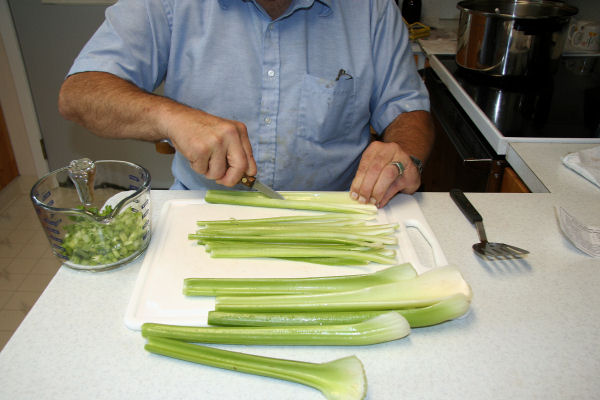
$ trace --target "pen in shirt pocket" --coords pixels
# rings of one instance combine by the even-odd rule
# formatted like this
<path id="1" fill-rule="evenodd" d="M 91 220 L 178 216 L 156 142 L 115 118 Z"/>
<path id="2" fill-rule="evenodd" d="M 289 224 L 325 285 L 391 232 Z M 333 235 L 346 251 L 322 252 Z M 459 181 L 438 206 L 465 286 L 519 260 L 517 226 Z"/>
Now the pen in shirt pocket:
<path id="1" fill-rule="evenodd" d="M 339 81 L 341 77 L 345 77 L 345 79 L 352 79 L 354 78 L 343 69 L 340 69 L 336 78 L 335 81 Z"/>

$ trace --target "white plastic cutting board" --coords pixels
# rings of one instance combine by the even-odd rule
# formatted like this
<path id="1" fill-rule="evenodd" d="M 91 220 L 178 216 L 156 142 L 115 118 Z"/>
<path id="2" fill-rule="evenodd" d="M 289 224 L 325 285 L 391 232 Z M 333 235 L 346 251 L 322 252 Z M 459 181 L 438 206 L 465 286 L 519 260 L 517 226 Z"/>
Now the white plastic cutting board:
<path id="1" fill-rule="evenodd" d="M 182 294 L 183 280 L 190 277 L 295 277 L 326 276 L 367 273 L 382 269 L 389 266 L 372 263 L 365 266 L 327 266 L 301 262 L 267 259 L 214 259 L 207 254 L 202 246 L 188 239 L 188 234 L 197 231 L 196 221 L 235 218 L 257 218 L 286 215 L 311 214 L 303 211 L 239 206 L 208 204 L 203 199 L 193 200 L 170 200 L 164 205 L 152 239 L 144 258 L 125 317 L 125 325 L 132 330 L 140 330 L 143 323 L 148 322 L 183 325 L 206 325 L 208 312 L 214 309 L 214 297 L 187 297 Z M 417 203 L 412 196 L 398 195 L 388 206 L 378 211 L 377 223 L 399 223 L 397 258 L 398 263 L 411 262 L 420 274 L 429 268 L 447 265 L 446 259 Z M 427 266 L 420 261 L 414 238 L 407 233 L 410 228 L 417 229 L 430 251 L 432 262 Z"/>

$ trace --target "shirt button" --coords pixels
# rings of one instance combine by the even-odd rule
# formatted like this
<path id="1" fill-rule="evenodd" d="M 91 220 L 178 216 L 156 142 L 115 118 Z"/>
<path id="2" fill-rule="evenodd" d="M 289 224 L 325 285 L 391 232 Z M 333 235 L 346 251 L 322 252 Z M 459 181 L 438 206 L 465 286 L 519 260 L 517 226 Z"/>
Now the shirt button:
<path id="1" fill-rule="evenodd" d="M 266 117 L 265 116 L 264 121 L 268 126 L 270 124 L 272 120 L 271 119 L 270 117 Z"/>
<path id="2" fill-rule="evenodd" d="M 275 74 L 276 73 L 272 70 L 268 70 L 267 73 L 267 74 L 269 77 L 273 77 Z"/>

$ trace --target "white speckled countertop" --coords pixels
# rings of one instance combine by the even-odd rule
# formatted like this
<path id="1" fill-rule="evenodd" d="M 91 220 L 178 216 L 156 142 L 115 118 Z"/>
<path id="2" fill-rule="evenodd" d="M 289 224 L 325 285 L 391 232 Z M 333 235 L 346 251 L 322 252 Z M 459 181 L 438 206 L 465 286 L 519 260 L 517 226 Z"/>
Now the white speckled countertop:
<path id="1" fill-rule="evenodd" d="M 471 311 L 467 317 L 435 327 L 416 329 L 407 339 L 368 347 L 228 347 L 264 355 L 318 362 L 354 354 L 364 362 L 369 382 L 368 399 L 534 399 L 595 398 L 600 391 L 600 316 L 600 261 L 580 253 L 559 232 L 554 213 L 554 206 L 565 205 L 575 216 L 588 216 L 588 220 L 600 224 L 600 190 L 561 166 L 555 146 L 543 156 L 525 144 L 518 144 L 516 151 L 533 162 L 529 166 L 553 193 L 517 194 L 467 194 L 483 215 L 489 238 L 518 245 L 532 251 L 524 261 L 482 262 L 469 247 L 477 240 L 475 230 L 445 193 L 417 193 L 416 198 L 450 262 L 458 266 L 475 292 Z M 117 270 L 92 274 L 61 268 L 0 355 L 0 398 L 13 399 L 179 399 L 323 399 L 319 392 L 297 384 L 194 365 L 149 354 L 143 349 L 144 338 L 124 326 L 123 318 L 141 264 L 139 260 Z M 167 199 L 200 196 L 199 192 L 153 191 L 154 217 Z"/>

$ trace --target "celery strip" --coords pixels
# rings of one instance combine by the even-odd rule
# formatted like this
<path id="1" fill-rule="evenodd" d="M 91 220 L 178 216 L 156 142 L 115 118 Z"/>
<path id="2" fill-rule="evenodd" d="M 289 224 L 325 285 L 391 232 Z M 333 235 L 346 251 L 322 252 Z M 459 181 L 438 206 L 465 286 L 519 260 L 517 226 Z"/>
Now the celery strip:
<path id="1" fill-rule="evenodd" d="M 284 192 L 282 194 L 286 200 L 272 199 L 267 197 L 260 193 L 244 191 L 222 190 L 208 190 L 205 199 L 208 203 L 219 204 L 225 204 L 249 206 L 303 210 L 349 213 L 354 213 L 373 214 L 377 213 L 377 209 L 374 205 L 366 204 L 361 204 L 350 199 L 347 193 L 341 192 L 326 199 L 317 196 L 311 197 L 306 196 L 302 197 L 296 195 L 292 192 Z M 333 197 L 338 201 L 332 201 Z"/>
<path id="2" fill-rule="evenodd" d="M 149 337 L 145 349 L 149 352 L 200 364 L 257 375 L 291 381 L 309 386 L 321 391 L 328 400 L 361 400 L 365 398 L 367 390 L 367 382 L 363 366 L 359 359 L 354 356 L 347 357 L 324 363 L 313 363 L 273 358 L 247 354 L 187 343 L 165 338 Z"/>
<path id="3" fill-rule="evenodd" d="M 360 266 L 369 264 L 369 261 L 361 260 L 353 260 L 344 258 L 336 257 L 303 257 L 301 260 L 302 262 L 333 266 Z M 279 259 L 289 261 L 300 261 L 296 258 L 276 257 Z"/>
<path id="4" fill-rule="evenodd" d="M 208 325 L 237 326 L 289 326 L 343 324 L 353 324 L 390 311 L 312 312 L 284 313 L 253 313 L 210 311 L 208 317 Z M 430 306 L 415 308 L 393 310 L 407 319 L 411 328 L 431 326 L 460 317 L 468 311 L 470 304 L 469 299 L 461 292 Z"/>
<path id="5" fill-rule="evenodd" d="M 409 323 L 399 313 L 390 312 L 353 324 L 331 325 L 291 326 L 265 327 L 206 327 L 180 326 L 151 323 L 142 324 L 142 335 L 146 337 L 165 337 L 190 342 L 228 344 L 257 345 L 368 345 L 401 339 L 410 333 Z"/>
<path id="6" fill-rule="evenodd" d="M 189 234 L 188 238 L 192 240 L 197 240 L 200 245 L 208 241 L 215 240 L 220 241 L 243 242 L 274 243 L 308 243 L 327 244 L 334 243 L 349 244 L 363 246 L 382 246 L 396 243 L 396 238 L 382 238 L 348 234 L 339 235 L 333 232 L 318 232 L 313 231 L 309 237 L 306 232 L 299 232 L 283 234 L 275 234 L 256 236 L 247 236 L 238 232 L 231 231 L 224 233 L 207 233 L 201 232 L 194 234 Z"/>
<path id="7" fill-rule="evenodd" d="M 252 226 L 263 226 L 267 224 L 277 224 L 283 222 L 290 224 L 301 224 L 326 222 L 330 225 L 351 225 L 364 223 L 364 221 L 372 220 L 376 217 L 373 215 L 351 214 L 329 213 L 317 215 L 308 215 L 286 216 L 248 219 L 239 219 L 233 218 L 225 220 L 205 220 L 197 221 L 198 226 L 214 227 L 235 225 Z"/>
<path id="8" fill-rule="evenodd" d="M 378 263 L 391 265 L 396 263 L 396 259 L 394 255 L 381 254 L 375 250 L 353 249 L 341 249 L 333 247 L 328 248 L 327 245 L 316 247 L 310 247 L 294 245 L 284 245 L 271 243 L 260 246 L 256 243 L 239 247 L 232 247 L 230 242 L 224 245 L 220 245 L 216 243 L 210 243 L 209 250 L 211 257 L 217 258 L 297 258 L 299 262 L 305 257 L 336 257 L 362 261 L 370 261 Z"/>
<path id="9" fill-rule="evenodd" d="M 262 296 L 216 296 L 216 311 L 271 312 L 340 311 L 369 310 L 389 310 L 430 306 L 457 293 L 462 293 L 470 299 L 472 295 L 471 289 L 457 269 L 451 265 L 433 269 L 412 279 L 400 280 L 396 282 L 368 287 L 361 289 L 342 292 L 311 294 Z"/>
<path id="10" fill-rule="evenodd" d="M 184 278 L 183 294 L 190 296 L 259 295 L 294 294 L 325 293 L 355 290 L 370 286 L 378 285 L 416 277 L 416 272 L 410 263 L 392 266 L 369 274 L 361 274 L 321 277 L 293 278 Z"/>

